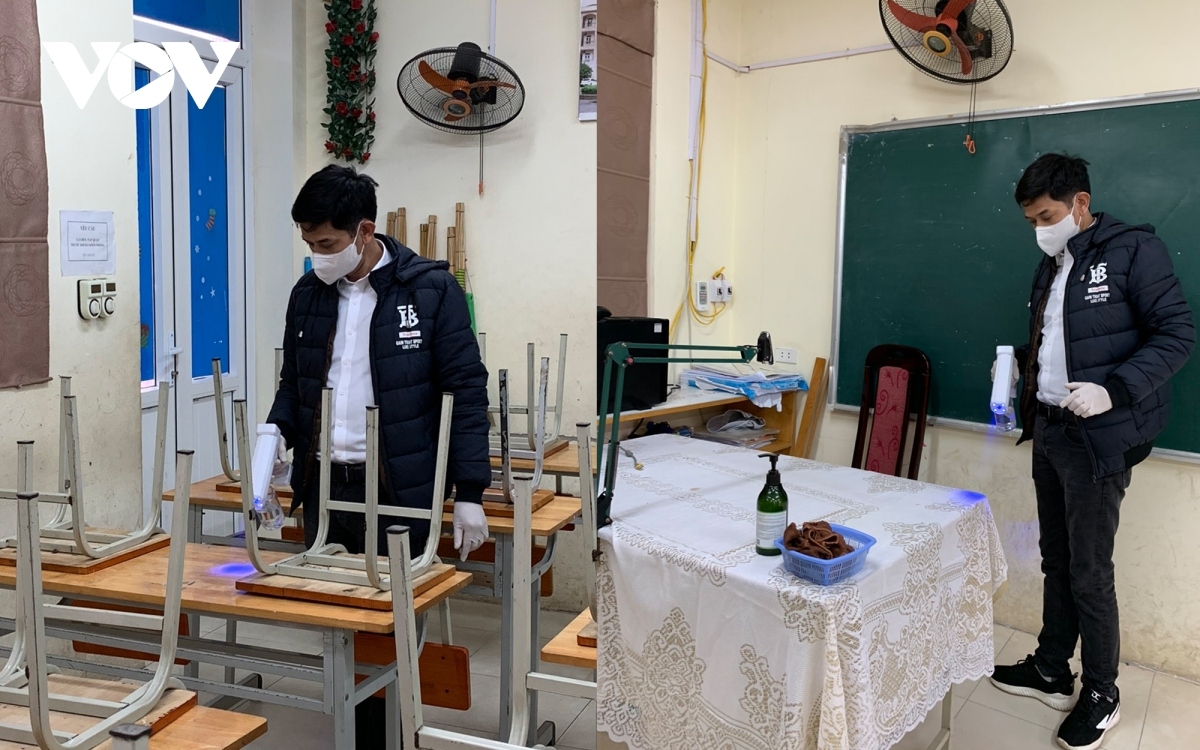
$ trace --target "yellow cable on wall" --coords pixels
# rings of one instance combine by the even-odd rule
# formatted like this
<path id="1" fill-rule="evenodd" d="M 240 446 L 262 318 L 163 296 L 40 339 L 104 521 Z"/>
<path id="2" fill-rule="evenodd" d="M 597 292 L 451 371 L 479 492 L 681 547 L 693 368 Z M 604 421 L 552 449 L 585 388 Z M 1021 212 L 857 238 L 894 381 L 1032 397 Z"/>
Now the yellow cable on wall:
<path id="1" fill-rule="evenodd" d="M 702 60 L 700 112 L 697 136 L 697 156 L 691 167 L 689 178 L 689 191 L 694 181 L 694 193 L 689 193 L 689 203 L 695 199 L 697 206 L 695 238 L 687 238 L 687 259 L 685 287 L 682 300 L 671 321 L 671 339 L 673 342 L 678 331 L 678 323 L 685 306 L 693 320 L 702 326 L 710 326 L 724 313 L 727 307 L 726 303 L 714 303 L 712 312 L 707 312 L 697 309 L 692 293 L 695 255 L 700 233 L 698 200 L 702 178 L 702 161 L 705 137 L 708 59 L 706 52 L 707 22 L 707 0 L 701 0 L 702 24 L 702 44 L 705 53 Z"/>

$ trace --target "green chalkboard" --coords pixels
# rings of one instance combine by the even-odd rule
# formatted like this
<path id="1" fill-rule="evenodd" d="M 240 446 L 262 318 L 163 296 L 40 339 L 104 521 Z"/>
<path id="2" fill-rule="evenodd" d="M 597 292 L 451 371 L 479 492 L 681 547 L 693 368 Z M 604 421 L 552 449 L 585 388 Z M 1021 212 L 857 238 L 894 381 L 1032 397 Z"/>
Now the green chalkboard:
<path id="1" fill-rule="evenodd" d="M 1043 152 L 1067 151 L 1089 160 L 1094 208 L 1133 224 L 1152 223 L 1169 249 L 1193 310 L 1200 310 L 1200 101 L 1189 100 L 985 120 L 974 125 L 977 153 L 972 157 L 964 147 L 965 124 L 952 124 L 849 134 L 846 148 L 844 217 L 838 341 L 837 403 L 858 406 L 862 385 L 862 363 L 871 347 L 885 342 L 915 346 L 926 352 L 933 366 L 930 416 L 989 424 L 990 365 L 997 345 L 1028 342 L 1028 300 L 1036 267 L 1043 254 L 1012 195 L 1024 168 Z M 1200 364 L 1193 359 L 1173 381 L 1172 419 L 1156 447 L 1200 454 Z"/>

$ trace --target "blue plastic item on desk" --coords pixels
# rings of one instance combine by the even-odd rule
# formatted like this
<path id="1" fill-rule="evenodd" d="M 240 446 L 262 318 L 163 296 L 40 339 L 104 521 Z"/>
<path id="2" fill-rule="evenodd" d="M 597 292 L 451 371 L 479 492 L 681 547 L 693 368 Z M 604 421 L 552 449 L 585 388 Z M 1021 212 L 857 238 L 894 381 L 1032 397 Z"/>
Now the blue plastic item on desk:
<path id="1" fill-rule="evenodd" d="M 824 560 L 799 553 L 786 547 L 781 536 L 774 545 L 782 551 L 784 568 L 790 573 L 814 584 L 829 586 L 838 583 L 858 573 L 863 568 L 869 549 L 877 542 L 874 537 L 850 528 L 830 523 L 830 528 L 843 536 L 854 551 L 832 560 Z"/>

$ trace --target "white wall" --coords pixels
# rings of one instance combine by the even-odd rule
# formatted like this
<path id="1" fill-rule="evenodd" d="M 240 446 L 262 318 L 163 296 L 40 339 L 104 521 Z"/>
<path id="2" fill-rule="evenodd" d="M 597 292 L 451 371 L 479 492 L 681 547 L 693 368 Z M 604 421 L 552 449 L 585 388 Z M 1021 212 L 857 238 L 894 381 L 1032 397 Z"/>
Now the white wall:
<path id="1" fill-rule="evenodd" d="M 524 402 L 526 342 L 535 342 L 541 355 L 557 360 L 559 333 L 570 334 L 563 431 L 573 434 L 575 421 L 592 419 L 595 389 L 595 331 L 596 153 L 594 124 L 578 122 L 579 10 L 577 4 L 531 0 L 500 0 L 497 21 L 497 56 L 515 69 L 528 90 L 524 110 L 515 122 L 485 139 L 485 196 L 478 196 L 479 138 L 443 134 L 417 121 L 405 108 L 396 91 L 395 77 L 405 62 L 423 50 L 472 41 L 487 49 L 489 3 L 479 0 L 448 3 L 431 0 L 409 0 L 403 3 L 380 3 L 376 140 L 371 161 L 362 169 L 380 182 L 380 232 L 386 225 L 386 211 L 407 208 L 410 246 L 418 243 L 420 223 L 431 214 L 438 215 L 438 248 L 445 253 L 445 229 L 453 223 L 455 203 L 465 202 L 468 263 L 479 329 L 488 334 L 488 369 L 510 368 L 517 401 Z M 307 172 L 300 181 L 326 164 L 321 110 L 325 105 L 324 6 L 310 2 L 306 20 Z M 566 534 L 557 559 L 554 604 L 573 610 L 585 602 L 584 574 L 591 571 L 579 534 Z"/>
<path id="2" fill-rule="evenodd" d="M 52 489 L 57 477 L 59 386 L 58 375 L 71 375 L 79 409 L 83 478 L 91 524 L 131 527 L 141 516 L 141 441 L 139 375 L 138 241 L 135 112 L 123 106 L 101 85 L 85 110 L 80 110 L 47 55 L 42 52 L 42 88 L 48 158 L 50 222 L 50 373 L 56 380 L 45 385 L 0 392 L 0 486 L 15 486 L 15 441 L 35 439 L 35 488 Z M 77 314 L 76 279 L 62 277 L 59 256 L 58 214 L 62 209 L 113 211 L 116 224 L 118 303 L 114 317 L 85 324 Z M 42 41 L 74 42 L 82 48 L 93 40 L 133 42 L 132 0 L 97 0 L 86 4 L 64 0 L 39 0 L 38 13 Z M 15 528 L 15 509 L 8 505 L 0 507 L 0 530 L 8 534 Z"/>
<path id="3" fill-rule="evenodd" d="M 912 68 L 895 53 L 889 52 L 738 75 L 710 64 L 710 118 L 715 107 L 725 111 L 718 130 L 710 124 L 706 158 L 717 164 L 723 179 L 704 179 L 701 225 L 730 228 L 701 234 L 699 268 L 727 265 L 736 299 L 728 325 L 714 333 L 726 343 L 744 343 L 764 329 L 772 331 L 776 345 L 797 347 L 804 372 L 815 356 L 829 356 L 833 310 L 839 132 L 842 126 L 961 113 L 967 109 L 969 89 L 936 82 Z M 978 88 L 978 111 L 1056 104 L 1195 87 L 1200 51 L 1184 45 L 1130 46 L 1127 34 L 1147 17 L 1166 18 L 1177 28 L 1200 24 L 1200 4 L 1184 0 L 1148 0 L 1135 4 L 1113 0 L 1045 2 L 1007 0 L 1015 24 L 1016 52 L 1006 72 Z M 1117 544 L 1117 585 L 1122 604 L 1123 658 L 1195 677 L 1200 675 L 1200 602 L 1193 594 L 1200 586 L 1200 510 L 1196 490 L 1200 467 L 1152 459 L 1135 471 Z M 1014 448 L 1009 440 L 935 428 L 929 438 L 927 479 L 988 494 L 1009 558 L 1011 583 L 997 605 L 997 619 L 1033 633 L 1039 628 L 1041 583 L 1029 447 Z M 729 21 L 716 36 L 710 19 L 709 50 L 744 64 L 886 43 L 875 0 L 828 4 L 774 0 L 750 0 L 736 6 L 715 0 L 709 14 Z M 655 310 L 674 309 L 683 237 L 678 177 L 669 189 L 655 191 Z M 659 13 L 658 106 L 685 104 L 688 0 L 661 0 Z M 678 174 L 680 143 L 686 143 L 686 119 L 665 111 L 656 116 L 657 175 Z M 854 420 L 836 415 L 826 420 L 819 444 L 819 458 L 846 464 L 852 451 Z M 1013 263 L 1034 264 L 1036 257 L 1014 254 Z"/>
<path id="4" fill-rule="evenodd" d="M 688 199 L 691 174 L 688 159 L 688 133 L 690 110 L 691 0 L 660 0 L 656 9 L 656 43 L 654 86 L 651 235 L 650 250 L 650 316 L 671 318 L 681 305 L 688 243 Z M 722 265 L 735 288 L 735 300 L 743 297 L 732 249 L 737 245 L 732 198 L 736 178 L 737 154 L 735 147 L 740 120 L 734 104 L 739 82 L 734 73 L 710 61 L 700 182 L 699 241 L 694 266 L 694 279 L 707 279 Z M 727 55 L 737 55 L 740 43 L 741 13 L 738 2 L 709 1 L 707 38 L 711 49 L 728 50 Z M 681 316 L 676 343 L 723 343 L 732 336 L 733 307 L 708 328 L 689 321 L 686 311 Z"/>
<path id="5" fill-rule="evenodd" d="M 303 80 L 304 47 L 296 44 L 297 32 L 303 33 L 304 15 L 301 0 L 256 0 L 249 5 L 251 62 L 250 66 L 249 151 L 252 185 L 249 233 L 253 247 L 247 263 L 252 270 L 252 302 L 247 311 L 250 321 L 251 351 L 255 361 L 256 410 L 261 421 L 267 417 L 275 392 L 274 348 L 281 346 L 286 309 L 293 281 L 303 273 L 295 255 L 296 231 L 290 219 L 290 208 L 304 171 L 304 163 L 296 164 L 297 153 L 303 142 L 305 118 L 303 89 L 290 85 L 295 77 Z"/>

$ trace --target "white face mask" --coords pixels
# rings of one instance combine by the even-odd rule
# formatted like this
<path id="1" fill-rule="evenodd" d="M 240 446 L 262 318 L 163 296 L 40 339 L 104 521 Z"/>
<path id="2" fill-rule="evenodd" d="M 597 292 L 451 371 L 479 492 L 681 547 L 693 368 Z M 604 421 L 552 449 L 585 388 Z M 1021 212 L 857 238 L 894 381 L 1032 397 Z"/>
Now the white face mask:
<path id="1" fill-rule="evenodd" d="M 312 253 L 313 269 L 318 278 L 326 284 L 333 284 L 345 277 L 357 269 L 362 260 L 362 251 L 357 247 L 356 240 L 362 225 L 361 221 L 350 244 L 338 253 L 328 254 Z"/>
<path id="2" fill-rule="evenodd" d="M 1050 226 L 1034 228 L 1038 245 L 1047 255 L 1056 256 L 1065 249 L 1069 241 L 1081 231 L 1080 226 L 1074 217 L 1074 200 L 1072 200 L 1072 209 L 1060 222 Z"/>

